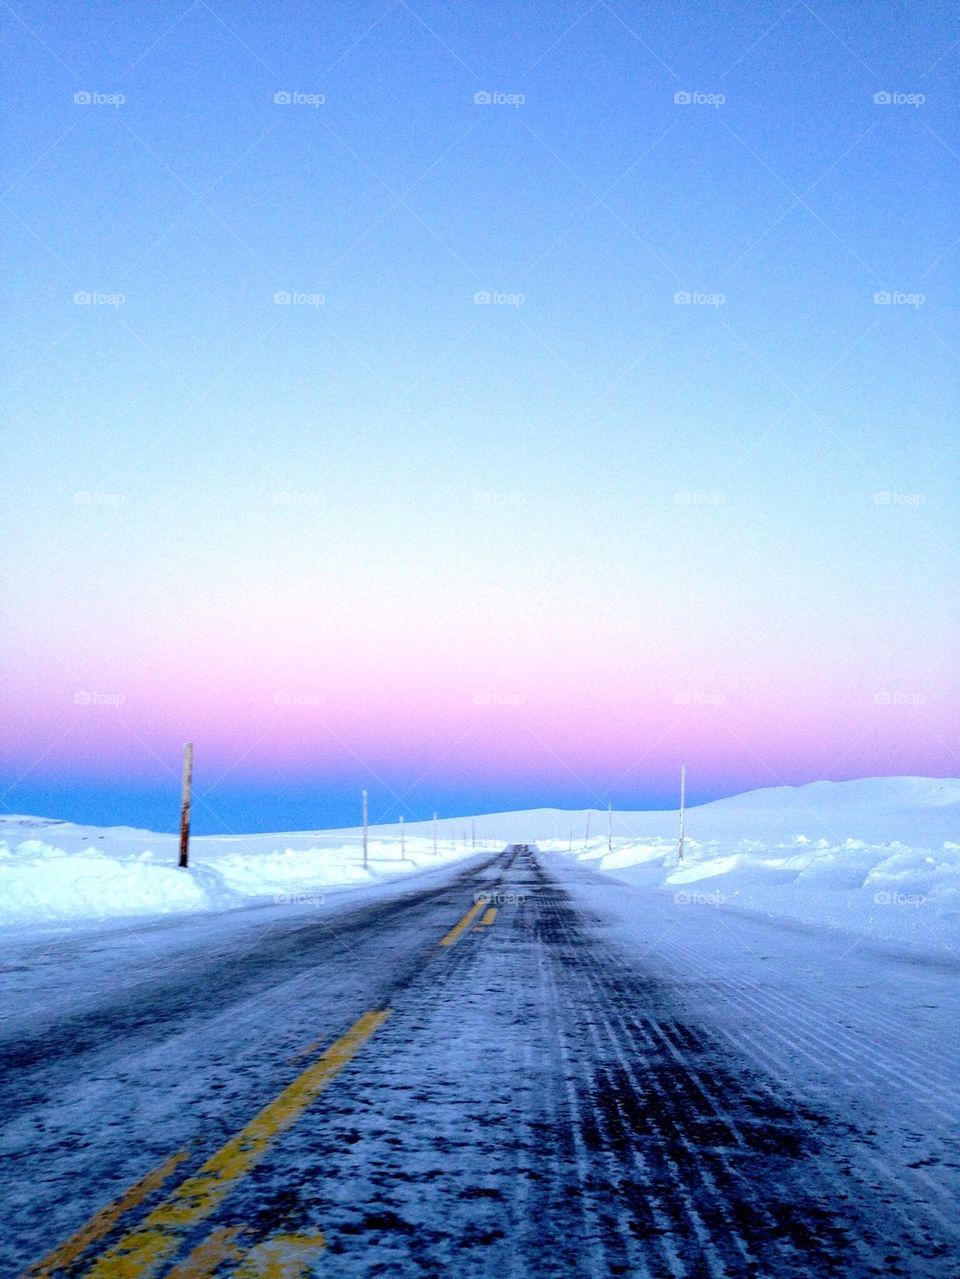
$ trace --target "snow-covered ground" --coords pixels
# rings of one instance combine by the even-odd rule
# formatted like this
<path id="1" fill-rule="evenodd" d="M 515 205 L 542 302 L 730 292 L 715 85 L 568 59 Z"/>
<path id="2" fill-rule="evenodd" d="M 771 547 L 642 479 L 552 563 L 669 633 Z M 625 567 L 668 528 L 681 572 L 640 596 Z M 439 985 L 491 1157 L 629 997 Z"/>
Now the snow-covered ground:
<path id="1" fill-rule="evenodd" d="M 441 840 L 434 855 L 432 839 L 405 837 L 402 857 L 399 836 L 372 835 L 368 847 L 368 866 L 364 868 L 360 832 L 307 833 L 191 838 L 189 870 L 178 867 L 179 836 L 124 827 L 98 828 L 27 816 L 0 817 L 0 925 L 23 927 L 45 923 L 75 924 L 103 920 L 225 910 L 253 903 L 272 902 L 281 905 L 319 905 L 328 892 L 376 885 L 454 862 L 481 851 Z"/>
<path id="2" fill-rule="evenodd" d="M 676 814 L 613 814 L 613 831 L 627 824 L 637 835 L 607 837 L 605 813 L 597 835 L 540 841 L 539 848 L 574 856 L 634 886 L 663 890 L 677 906 L 707 905 L 830 926 L 861 935 L 957 953 L 960 948 L 960 781 L 950 779 L 882 778 L 758 791 L 688 810 L 684 861 L 679 863 Z"/>
<path id="3" fill-rule="evenodd" d="M 938 948 L 960 945 L 960 779 L 876 778 L 754 791 L 687 810 L 685 861 L 678 865 L 676 812 L 614 812 L 609 840 L 607 812 L 590 813 L 591 838 L 586 839 L 587 813 L 545 810 L 477 817 L 477 847 L 462 841 L 473 821 L 443 822 L 435 855 L 430 823 L 408 823 L 402 860 L 398 825 L 371 828 L 368 869 L 363 868 L 359 830 L 193 838 L 189 871 L 177 868 L 178 836 L 125 828 L 96 828 L 27 816 L 0 817 L 0 924 L 19 928 L 226 909 L 255 902 L 295 903 L 298 897 L 380 885 L 516 842 L 534 842 L 544 851 L 583 859 L 619 880 L 668 893 L 676 905 L 714 905 L 830 925 L 857 933 Z"/>

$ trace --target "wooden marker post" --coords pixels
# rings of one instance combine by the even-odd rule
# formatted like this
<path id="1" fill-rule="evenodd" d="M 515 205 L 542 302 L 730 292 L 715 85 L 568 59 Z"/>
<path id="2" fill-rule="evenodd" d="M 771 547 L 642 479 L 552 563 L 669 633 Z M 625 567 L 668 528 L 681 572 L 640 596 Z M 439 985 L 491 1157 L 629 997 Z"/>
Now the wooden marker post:
<path id="1" fill-rule="evenodd" d="M 404 826 L 404 816 L 402 813 L 399 817 L 400 854 L 401 861 L 405 861 L 405 849 Z"/>
<path id="2" fill-rule="evenodd" d="M 685 807 L 685 783 L 686 767 L 684 763 L 681 767 L 680 798 L 679 836 L 678 851 L 678 861 L 682 862 L 684 858 L 684 829 Z"/>
<path id="3" fill-rule="evenodd" d="M 180 836 L 179 864 L 180 868 L 188 868 L 188 856 L 190 821 L 193 756 L 193 744 L 188 742 L 184 747 Z"/>
<path id="4" fill-rule="evenodd" d="M 433 853 L 436 858 L 438 851 L 438 820 L 437 813 L 433 812 Z"/>
<path id="5" fill-rule="evenodd" d="M 612 851 L 612 801 L 608 803 L 608 853 Z"/>

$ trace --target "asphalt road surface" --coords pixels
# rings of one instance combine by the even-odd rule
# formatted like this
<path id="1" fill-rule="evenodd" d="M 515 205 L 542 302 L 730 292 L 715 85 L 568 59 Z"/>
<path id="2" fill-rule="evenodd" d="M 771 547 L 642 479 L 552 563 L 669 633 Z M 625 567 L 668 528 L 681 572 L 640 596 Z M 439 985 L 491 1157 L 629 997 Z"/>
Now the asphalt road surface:
<path id="1" fill-rule="evenodd" d="M 10 1018 L 0 1045 L 3 1229 L 0 1274 L 100 1279 L 430 1276 L 644 1277 L 960 1276 L 954 1240 L 886 1182 L 858 1174 L 849 1119 L 841 1106 L 810 1107 L 705 1022 L 677 982 L 612 937 L 535 850 L 518 845 L 381 901 L 338 912 L 273 912 L 267 926 L 205 930 L 189 947 L 152 946 L 163 930 L 135 929 L 123 949 L 95 939 L 59 942 L 46 952 L 51 998 Z M 55 999 L 56 974 L 72 960 L 92 973 L 81 997 Z"/>

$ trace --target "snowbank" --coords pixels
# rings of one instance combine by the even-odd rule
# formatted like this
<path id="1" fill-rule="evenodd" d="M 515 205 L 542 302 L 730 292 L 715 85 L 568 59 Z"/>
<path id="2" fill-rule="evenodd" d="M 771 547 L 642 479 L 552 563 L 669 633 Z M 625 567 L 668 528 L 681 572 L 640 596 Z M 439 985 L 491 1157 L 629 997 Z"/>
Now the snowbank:
<path id="1" fill-rule="evenodd" d="M 73 922 L 227 909 L 260 901 L 282 904 L 316 904 L 327 891 L 375 884 L 465 858 L 479 850 L 442 842 L 434 856 L 432 839 L 407 838 L 402 859 L 399 839 L 370 839 L 367 869 L 363 866 L 360 835 L 291 834 L 193 838 L 189 870 L 178 868 L 178 838 L 130 828 L 93 828 L 28 816 L 0 817 L 0 925 L 23 926 L 43 922 Z"/>
<path id="2" fill-rule="evenodd" d="M 541 850 L 559 852 L 591 864 L 625 882 L 670 893 L 677 907 L 700 905 L 739 909 L 847 930 L 856 934 L 956 952 L 960 942 L 960 784 L 952 779 L 888 778 L 759 791 L 688 810 L 684 861 L 678 862 L 676 814 L 627 814 L 625 824 L 647 831 L 642 837 L 601 837 L 541 841 Z M 615 831 L 621 815 L 614 814 Z"/>

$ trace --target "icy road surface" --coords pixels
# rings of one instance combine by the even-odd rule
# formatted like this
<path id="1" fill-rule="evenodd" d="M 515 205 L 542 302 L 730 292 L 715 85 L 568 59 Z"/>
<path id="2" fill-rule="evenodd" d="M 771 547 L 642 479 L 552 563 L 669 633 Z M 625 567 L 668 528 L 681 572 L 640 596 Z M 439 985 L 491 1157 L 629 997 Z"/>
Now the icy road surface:
<path id="1" fill-rule="evenodd" d="M 2 974 L 5 1017 L 0 1062 L 3 1212 L 0 1274 L 102 1279 L 335 1276 L 590 1276 L 957 1276 L 960 1272 L 957 958 L 888 949 L 838 933 L 771 921 L 612 883 L 586 866 L 520 846 L 387 893 L 374 904 L 316 903 L 7 945 Z"/>

